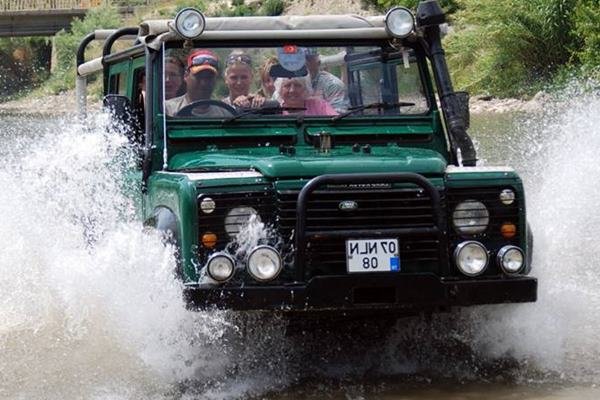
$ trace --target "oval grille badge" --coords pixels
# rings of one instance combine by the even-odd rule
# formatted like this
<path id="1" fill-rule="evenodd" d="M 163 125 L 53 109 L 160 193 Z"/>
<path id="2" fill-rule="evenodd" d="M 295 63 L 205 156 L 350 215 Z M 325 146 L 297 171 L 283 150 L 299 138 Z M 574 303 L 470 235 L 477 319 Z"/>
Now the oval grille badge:
<path id="1" fill-rule="evenodd" d="M 349 200 L 345 200 L 347 201 L 341 201 L 338 206 L 340 210 L 345 211 L 353 211 L 357 209 L 358 209 L 358 203 L 355 201 Z"/>

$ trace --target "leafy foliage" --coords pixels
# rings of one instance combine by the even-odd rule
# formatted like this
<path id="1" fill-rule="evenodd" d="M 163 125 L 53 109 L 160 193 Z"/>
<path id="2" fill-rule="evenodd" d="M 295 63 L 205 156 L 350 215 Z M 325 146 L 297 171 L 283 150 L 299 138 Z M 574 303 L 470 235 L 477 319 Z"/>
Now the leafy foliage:
<path id="1" fill-rule="evenodd" d="M 55 62 L 52 78 L 47 82 L 46 87 L 51 93 L 57 93 L 74 87 L 76 74 L 75 70 L 76 64 L 75 57 L 79 44 L 84 37 L 95 29 L 107 29 L 121 27 L 121 18 L 115 8 L 107 7 L 100 7 L 91 9 L 83 20 L 77 19 L 71 24 L 70 32 L 62 31 L 55 36 Z"/>
<path id="2" fill-rule="evenodd" d="M 446 40 L 449 63 L 455 73 L 454 77 L 458 87 L 476 92 L 485 92 L 500 96 L 519 96 L 528 94 L 538 89 L 550 80 L 559 70 L 572 62 L 582 45 L 582 40 L 575 32 L 576 22 L 574 16 L 580 0 L 506 0 L 495 2 L 487 0 L 460 0 L 461 10 L 456 13 L 454 32 Z"/>

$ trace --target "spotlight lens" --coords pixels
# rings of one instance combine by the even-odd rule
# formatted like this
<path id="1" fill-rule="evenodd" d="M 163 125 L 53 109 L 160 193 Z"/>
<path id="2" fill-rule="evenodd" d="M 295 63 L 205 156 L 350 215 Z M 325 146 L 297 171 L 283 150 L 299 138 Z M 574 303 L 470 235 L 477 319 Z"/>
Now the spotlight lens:
<path id="1" fill-rule="evenodd" d="M 401 7 L 396 7 L 387 12 L 385 19 L 386 27 L 389 34 L 399 38 L 403 38 L 409 35 L 413 31 L 414 27 L 414 18 L 412 13 L 407 8 Z"/>
<path id="2" fill-rule="evenodd" d="M 181 36 L 187 39 L 193 39 L 199 36 L 203 31 L 205 27 L 205 18 L 201 12 L 192 8 L 185 8 L 178 13 L 175 18 L 175 29 Z"/>
<path id="3" fill-rule="evenodd" d="M 460 243 L 455 250 L 455 261 L 457 266 L 462 273 L 468 276 L 476 276 L 482 274 L 488 263 L 488 254 L 486 248 L 481 243 L 473 241 Z"/>
<path id="4" fill-rule="evenodd" d="M 281 258 L 278 252 L 270 246 L 257 246 L 250 254 L 248 258 L 248 271 L 253 278 L 259 281 L 269 281 L 275 279 L 281 271 L 282 265 Z"/>

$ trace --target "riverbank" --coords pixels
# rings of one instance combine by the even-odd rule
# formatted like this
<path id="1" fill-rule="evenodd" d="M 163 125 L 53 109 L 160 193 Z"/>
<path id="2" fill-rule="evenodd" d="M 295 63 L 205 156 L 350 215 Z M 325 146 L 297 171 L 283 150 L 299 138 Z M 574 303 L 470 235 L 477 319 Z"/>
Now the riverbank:
<path id="1" fill-rule="evenodd" d="M 14 114 L 35 114 L 52 116 L 53 115 L 67 115 L 76 113 L 77 109 L 75 91 L 67 91 L 56 95 L 45 95 L 33 97 L 31 95 L 18 99 L 0 103 L 0 112 Z M 91 109 L 100 109 L 100 102 L 99 102 L 88 97 L 88 104 Z"/>
<path id="2" fill-rule="evenodd" d="M 56 95 L 46 95 L 35 97 L 28 96 L 21 99 L 0 103 L 0 112 L 15 114 L 31 114 L 33 113 L 45 115 L 66 115 L 75 113 L 77 111 L 75 91 L 67 91 Z M 482 113 L 532 112 L 540 110 L 548 99 L 549 95 L 541 91 L 530 100 L 524 100 L 511 98 L 505 99 L 494 98 L 490 96 L 477 95 L 472 97 L 470 101 L 470 111 L 475 114 Z M 101 107 L 101 102 L 92 98 L 88 98 L 88 107 L 92 110 L 99 110 Z"/>

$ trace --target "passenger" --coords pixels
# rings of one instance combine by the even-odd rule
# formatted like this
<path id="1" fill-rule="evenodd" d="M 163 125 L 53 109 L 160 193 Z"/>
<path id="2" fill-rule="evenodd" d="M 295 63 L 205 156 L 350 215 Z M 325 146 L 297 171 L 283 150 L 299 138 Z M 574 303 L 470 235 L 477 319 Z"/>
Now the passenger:
<path id="1" fill-rule="evenodd" d="M 274 78 L 270 75 L 271 68 L 279 63 L 278 59 L 275 57 L 269 57 L 261 67 L 259 71 L 260 75 L 260 83 L 261 89 L 259 89 L 258 94 L 268 99 L 272 99 L 275 92 Z"/>
<path id="2" fill-rule="evenodd" d="M 250 89 L 253 74 L 251 57 L 247 54 L 241 51 L 233 51 L 227 58 L 224 76 L 225 83 L 229 90 L 229 96 L 223 99 L 224 102 L 235 107 L 248 108 L 259 108 L 265 103 L 265 97 L 258 94 L 251 94 Z"/>
<path id="3" fill-rule="evenodd" d="M 305 51 L 306 66 L 310 76 L 311 84 L 315 94 L 321 96 L 324 100 L 328 101 L 337 112 L 343 112 L 347 110 L 349 104 L 348 102 L 346 86 L 341 79 L 330 73 L 320 69 L 320 57 L 315 48 L 307 48 Z"/>
<path id="4" fill-rule="evenodd" d="M 275 82 L 276 92 L 281 102 L 282 107 L 305 108 L 305 110 L 297 112 L 300 114 L 307 116 L 330 115 L 336 115 L 338 114 L 328 102 L 319 97 L 311 97 L 312 89 L 310 85 L 310 78 L 306 75 L 305 77 L 285 78 L 277 78 Z M 296 113 L 293 111 L 284 111 L 284 114 Z"/>
<path id="5" fill-rule="evenodd" d="M 195 50 L 188 56 L 187 63 L 187 68 L 184 75 L 187 91 L 184 95 L 170 99 L 165 102 L 166 113 L 171 116 L 175 115 L 186 106 L 198 101 L 205 100 L 210 100 L 216 83 L 216 77 L 218 76 L 219 64 L 218 57 L 210 50 L 201 49 Z M 193 110 L 193 114 L 211 118 L 228 117 L 232 115 L 227 109 L 211 104 L 201 104 Z"/>
<path id="6" fill-rule="evenodd" d="M 185 66 L 179 57 L 172 56 L 165 57 L 165 70 L 164 74 L 165 84 L 165 99 L 170 99 L 185 94 L 186 91 L 183 78 L 185 70 Z"/>

